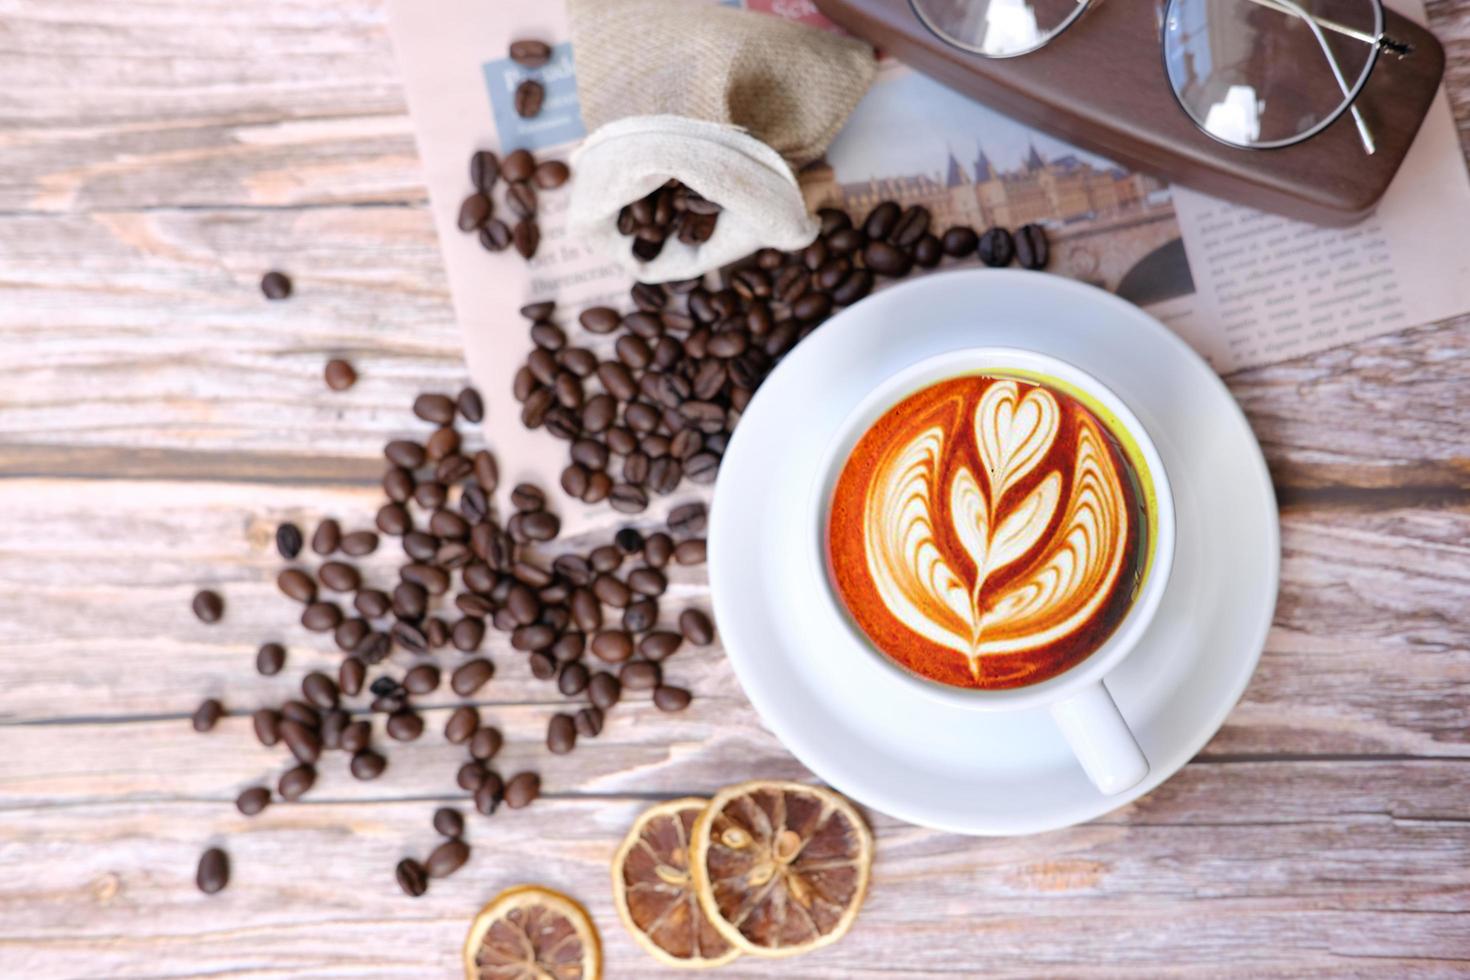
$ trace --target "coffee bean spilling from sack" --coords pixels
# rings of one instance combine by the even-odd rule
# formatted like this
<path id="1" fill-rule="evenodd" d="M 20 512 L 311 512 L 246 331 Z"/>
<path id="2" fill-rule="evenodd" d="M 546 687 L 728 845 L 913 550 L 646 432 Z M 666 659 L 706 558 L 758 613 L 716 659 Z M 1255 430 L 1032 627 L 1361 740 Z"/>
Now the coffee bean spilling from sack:
<path id="1" fill-rule="evenodd" d="M 504 738 L 473 701 L 496 674 L 494 664 L 480 652 L 488 628 L 507 634 L 512 648 L 525 655 L 530 673 L 573 703 L 549 717 L 545 742 L 551 754 L 569 753 L 579 739 L 597 737 L 625 688 L 642 691 L 662 711 L 679 711 L 692 700 L 688 690 L 667 682 L 662 664 L 688 642 L 702 646 L 713 638 L 708 615 L 696 608 L 681 609 L 663 626 L 659 606 L 671 565 L 703 562 L 705 507 L 696 502 L 673 509 L 666 530 L 624 528 L 603 542 L 545 559 L 539 549 L 559 536 L 560 523 L 540 489 L 525 483 L 511 489 L 511 511 L 502 519 L 491 500 L 500 483 L 498 461 L 488 450 L 467 448 L 455 425 L 484 419 L 480 394 L 468 388 L 455 395 L 425 392 L 413 400 L 413 414 L 432 427 L 425 438 L 394 439 L 383 448 L 386 466 L 375 529 L 346 529 L 332 517 L 316 521 L 307 550 L 301 527 L 289 521 L 278 526 L 274 544 L 286 562 L 277 583 L 307 628 L 330 635 L 342 658 L 334 674 L 311 669 L 294 681 L 292 697 L 253 711 L 255 738 L 282 751 L 287 766 L 273 789 L 264 783 L 246 788 L 235 802 L 241 815 L 261 815 L 276 798 L 293 802 L 309 793 L 330 753 L 341 753 L 353 778 L 373 781 L 389 771 L 388 747 L 374 744 L 372 715 L 382 715 L 390 743 L 421 739 L 426 725 L 413 700 L 436 696 L 445 684 L 461 701 L 444 724 L 443 738 L 458 748 L 456 782 L 479 813 L 529 806 L 541 792 L 540 776 L 527 770 L 505 778 L 493 767 Z M 406 894 L 423 895 L 432 879 L 456 872 L 471 856 L 455 818 L 440 812 L 433 824 L 448 840 L 423 859 L 399 862 L 394 875 Z M 381 533 L 402 538 L 396 581 L 375 583 L 352 559 L 377 552 Z M 268 641 L 253 655 L 253 669 L 264 675 L 282 674 L 288 661 L 284 645 Z M 212 851 L 201 864 L 201 888 L 219 890 L 228 880 L 227 860 Z M 210 697 L 190 717 L 196 731 L 212 732 L 227 710 Z M 202 620 L 214 623 L 223 614 L 223 598 L 205 591 L 191 603 Z"/>
<path id="2" fill-rule="evenodd" d="M 534 347 L 512 382 L 524 424 L 568 442 L 569 463 L 560 476 L 564 492 L 587 503 L 605 501 L 622 513 L 642 512 L 652 496 L 671 493 L 686 479 L 703 485 L 713 482 L 733 429 L 755 390 L 782 357 L 837 309 L 867 296 L 879 278 L 897 278 L 938 265 L 943 258 L 980 258 L 986 265 L 1005 265 L 1018 255 L 1028 268 L 1041 268 L 1048 256 L 1044 230 L 1028 224 L 1014 236 L 1000 228 L 979 235 L 969 226 L 955 226 L 936 237 L 927 208 L 884 201 L 857 226 L 841 210 L 821 209 L 821 234 L 812 244 L 797 253 L 767 249 L 718 273 L 718 285 L 703 279 L 632 286 L 630 313 L 604 306 L 585 308 L 577 318 L 582 331 L 608 339 L 588 342 L 605 351 L 601 355 L 573 340 L 565 327 L 554 322 L 555 304 L 541 301 L 522 308 Z M 669 185 L 624 210 L 637 230 L 667 214 L 707 217 L 671 204 L 686 188 Z"/>
<path id="3" fill-rule="evenodd" d="M 641 261 L 650 261 L 659 255 L 668 239 L 672 237 L 685 244 L 697 245 L 707 241 L 714 233 L 721 210 L 720 205 L 708 200 L 677 180 L 673 178 L 641 199 L 623 207 L 618 214 L 617 227 L 621 235 L 633 237 L 632 252 Z"/>
<path id="4" fill-rule="evenodd" d="M 540 228 L 537 222 L 539 192 L 560 188 L 568 181 L 571 170 L 560 160 L 537 161 L 528 150 L 518 149 L 507 154 L 503 160 L 490 150 L 480 150 L 471 155 L 469 170 L 474 191 L 462 201 L 457 219 L 459 230 L 477 234 L 482 247 L 489 251 L 500 252 L 512 247 L 525 259 L 530 260 L 535 254 L 540 244 Z M 507 220 L 498 216 L 492 192 L 503 179 L 505 187 L 502 197 Z"/>

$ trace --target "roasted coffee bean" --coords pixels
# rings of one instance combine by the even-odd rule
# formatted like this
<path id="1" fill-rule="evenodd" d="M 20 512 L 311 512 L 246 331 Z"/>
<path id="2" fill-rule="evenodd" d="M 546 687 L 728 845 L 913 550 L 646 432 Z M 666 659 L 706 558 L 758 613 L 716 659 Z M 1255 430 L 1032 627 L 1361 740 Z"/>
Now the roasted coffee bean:
<path id="1" fill-rule="evenodd" d="M 600 670 L 592 676 L 588 686 L 588 693 L 589 699 L 596 707 L 605 712 L 619 701 L 621 693 L 621 685 L 615 675 Z"/>
<path id="2" fill-rule="evenodd" d="M 573 717 L 565 713 L 555 713 L 549 721 L 546 738 L 547 749 L 554 754 L 560 755 L 570 753 L 575 746 L 576 736 L 576 729 Z"/>
<path id="3" fill-rule="evenodd" d="M 385 493 L 391 502 L 404 503 L 409 499 L 414 490 L 414 478 L 409 470 L 397 466 L 389 468 L 385 473 L 382 484 Z"/>
<path id="4" fill-rule="evenodd" d="M 944 254 L 956 258 L 966 258 L 975 252 L 978 244 L 978 237 L 973 228 L 963 225 L 951 227 L 945 231 L 941 239 L 941 244 Z"/>
<path id="5" fill-rule="evenodd" d="M 280 797 L 288 801 L 295 801 L 308 792 L 314 783 L 316 776 L 315 770 L 310 765 L 301 764 L 283 773 L 278 781 L 277 792 Z"/>
<path id="6" fill-rule="evenodd" d="M 712 483 L 716 477 L 719 465 L 719 457 L 707 452 L 702 452 L 691 457 L 684 463 L 684 473 L 691 481 L 701 484 Z"/>
<path id="7" fill-rule="evenodd" d="M 593 594 L 606 605 L 621 609 L 626 607 L 632 599 L 632 592 L 627 584 L 608 573 L 602 573 L 597 576 L 592 585 Z M 601 564 L 594 559 L 594 568 Z"/>
<path id="8" fill-rule="evenodd" d="M 504 797 L 504 786 L 498 774 L 492 771 L 487 771 L 479 786 L 473 792 L 473 800 L 476 810 L 483 815 L 492 815 L 498 807 Z"/>
<path id="9" fill-rule="evenodd" d="M 472 757 L 477 760 L 487 761 L 497 754 L 503 743 L 503 739 L 499 729 L 492 726 L 485 726 L 477 730 L 469 741 L 469 750 Z"/>
<path id="10" fill-rule="evenodd" d="M 273 747 L 280 742 L 279 726 L 281 722 L 281 716 L 277 711 L 267 708 L 263 708 L 255 711 L 252 716 L 252 721 L 255 735 L 260 744 L 266 747 Z"/>
<path id="11" fill-rule="evenodd" d="M 303 695 L 309 703 L 319 708 L 325 709 L 335 707 L 338 702 L 338 689 L 336 683 L 325 674 L 319 671 L 312 671 L 304 677 L 301 686 Z"/>
<path id="12" fill-rule="evenodd" d="M 283 719 L 294 721 L 314 730 L 320 727 L 320 714 L 316 708 L 305 702 L 297 700 L 288 700 L 281 705 L 281 715 Z"/>
<path id="13" fill-rule="evenodd" d="M 221 848 L 208 848 L 200 857 L 196 873 L 196 884 L 199 890 L 206 894 L 215 894 L 224 889 L 228 884 L 230 872 L 229 858 Z"/>
<path id="14" fill-rule="evenodd" d="M 548 63 L 552 55 L 552 51 L 549 45 L 542 41 L 522 39 L 511 42 L 509 49 L 509 55 L 512 61 L 526 68 L 539 68 Z"/>
<path id="15" fill-rule="evenodd" d="M 545 511 L 536 511 L 522 515 L 521 528 L 525 538 L 530 541 L 541 542 L 552 540 L 558 535 L 560 528 L 560 519 L 555 515 Z"/>
<path id="16" fill-rule="evenodd" d="M 412 529 L 412 521 L 407 509 L 400 503 L 389 503 L 380 508 L 376 516 L 375 523 L 379 530 L 392 536 L 401 536 Z"/>
<path id="17" fill-rule="evenodd" d="M 604 630 L 596 633 L 591 640 L 591 651 L 604 662 L 615 663 L 625 662 L 633 653 L 633 641 L 627 632 L 612 630 Z"/>
<path id="18" fill-rule="evenodd" d="M 459 434 L 452 428 L 446 427 L 435 430 L 425 443 L 426 457 L 431 462 L 440 462 L 457 453 L 460 442 Z"/>
<path id="19" fill-rule="evenodd" d="M 557 674 L 557 664 L 555 658 L 543 649 L 532 653 L 528 656 L 527 662 L 533 676 L 539 680 L 549 680 Z"/>
<path id="20" fill-rule="evenodd" d="M 640 487 L 625 483 L 613 485 L 609 498 L 612 508 L 622 513 L 638 513 L 646 509 L 648 504 L 647 492 Z"/>
<path id="21" fill-rule="evenodd" d="M 422 586 L 411 582 L 401 582 L 393 589 L 392 612 L 401 619 L 416 619 L 424 615 L 427 609 L 428 593 Z"/>
<path id="22" fill-rule="evenodd" d="M 257 815 L 265 809 L 271 801 L 271 792 L 267 787 L 257 786 L 246 789 L 240 793 L 236 802 L 237 808 L 241 814 L 248 816 Z"/>
<path id="23" fill-rule="evenodd" d="M 663 574 L 652 568 L 645 567 L 636 569 L 629 573 L 627 577 L 627 584 L 632 591 L 642 595 L 655 597 L 662 594 L 667 589 L 667 582 Z"/>
<path id="24" fill-rule="evenodd" d="M 457 226 L 461 232 L 472 232 L 481 227 L 491 218 L 493 211 L 493 206 L 489 197 L 481 192 L 475 192 L 464 198 L 459 209 L 457 220 Z"/>
<path id="25" fill-rule="evenodd" d="M 334 750 L 341 748 L 341 737 L 349 721 L 349 715 L 344 711 L 336 707 L 323 713 L 321 728 L 321 736 L 323 748 Z"/>
<path id="26" fill-rule="evenodd" d="M 545 506 L 546 500 L 544 492 L 534 485 L 526 483 L 522 483 L 514 487 L 511 493 L 511 503 L 518 511 L 527 512 L 542 510 Z"/>
<path id="27" fill-rule="evenodd" d="M 702 537 L 681 542 L 674 550 L 674 557 L 679 565 L 690 565 L 705 564 L 707 553 L 706 541 Z"/>
<path id="28" fill-rule="evenodd" d="M 528 150 L 521 148 L 511 152 L 504 157 L 501 164 L 501 174 L 508 182 L 516 182 L 528 180 L 533 174 L 535 163 L 533 156 Z"/>
<path id="29" fill-rule="evenodd" d="M 683 536 L 702 534 L 706 530 L 708 513 L 706 505 L 701 502 L 694 502 L 671 509 L 666 522 L 670 530 L 676 534 Z"/>
<path id="30" fill-rule="evenodd" d="M 437 509 L 430 515 L 429 531 L 438 537 L 457 541 L 467 539 L 469 531 L 469 524 L 463 517 L 451 511 L 443 509 Z"/>
<path id="31" fill-rule="evenodd" d="M 319 734 L 310 727 L 290 718 L 284 718 L 279 722 L 278 731 L 281 739 L 300 763 L 307 765 L 315 764 L 320 755 L 322 747 Z"/>
<path id="32" fill-rule="evenodd" d="M 657 662 L 662 661 L 677 651 L 684 639 L 681 634 L 669 631 L 655 631 L 646 636 L 639 642 L 638 651 L 647 660 Z"/>
<path id="33" fill-rule="evenodd" d="M 556 639 L 556 633 L 550 626 L 542 624 L 526 626 L 519 626 L 512 632 L 511 643 L 513 648 L 519 650 L 527 652 L 548 649 Z"/>
<path id="34" fill-rule="evenodd" d="M 437 554 L 440 542 L 432 535 L 417 531 L 411 531 L 403 536 L 402 545 L 404 552 L 416 562 L 422 563 L 432 561 Z M 442 486 L 437 484 L 429 484 L 433 486 Z"/>
<path id="35" fill-rule="evenodd" d="M 286 658 L 286 651 L 279 643 L 269 642 L 261 645 L 257 652 L 256 663 L 256 669 L 261 675 L 271 676 L 279 673 L 284 666 Z"/>
<path id="36" fill-rule="evenodd" d="M 402 687 L 400 682 L 392 677 L 384 675 L 375 679 L 368 690 L 377 697 L 388 697 L 402 693 Z"/>
<path id="37" fill-rule="evenodd" d="M 1045 268 L 1049 261 L 1049 245 L 1046 233 L 1042 226 L 1035 224 L 1027 224 L 1017 230 L 1014 241 L 1016 258 L 1019 265 L 1026 269 L 1037 270 Z"/>
<path id="38" fill-rule="evenodd" d="M 366 665 L 363 660 L 355 656 L 350 656 L 345 658 L 339 666 L 338 673 L 338 686 L 341 692 L 349 697 L 353 697 L 361 693 L 366 679 Z"/>
<path id="39" fill-rule="evenodd" d="M 678 620 L 680 629 L 685 639 L 697 646 L 706 646 L 713 642 L 714 636 L 714 627 L 707 615 L 700 610 L 691 608 L 683 611 L 680 615 Z"/>
<path id="40" fill-rule="evenodd" d="M 557 353 L 557 362 L 561 367 L 579 378 L 588 378 L 596 371 L 598 360 L 595 354 L 586 348 L 578 347 L 571 347 L 563 349 Z"/>
<path id="41" fill-rule="evenodd" d="M 482 247 L 488 251 L 495 252 L 500 252 L 510 247 L 513 241 L 514 235 L 509 225 L 498 219 L 491 219 L 479 231 L 478 238 Z"/>
<path id="42" fill-rule="evenodd" d="M 640 451 L 636 451 L 625 457 L 622 473 L 623 479 L 627 484 L 634 485 L 642 484 L 647 480 L 650 464 L 648 456 Z M 614 502 L 614 507 L 617 507 L 616 496 Z M 613 491 L 617 494 L 617 486 Z"/>
<path id="43" fill-rule="evenodd" d="M 307 606 L 302 615 L 301 620 L 302 625 L 307 629 L 314 632 L 328 632 L 333 630 L 342 620 L 341 610 L 335 603 L 318 601 Z"/>
<path id="44" fill-rule="evenodd" d="M 400 620 L 391 627 L 391 635 L 394 641 L 408 651 L 418 654 L 426 653 L 430 648 L 429 640 L 425 632 L 411 621 Z"/>
<path id="45" fill-rule="evenodd" d="M 649 566 L 655 568 L 662 568 L 667 565 L 675 549 L 673 542 L 669 535 L 663 532 L 657 532 L 648 536 L 643 551 L 644 559 Z"/>
<path id="46" fill-rule="evenodd" d="M 448 838 L 455 839 L 462 837 L 464 830 L 464 823 L 462 815 L 455 809 L 448 807 L 441 807 L 435 811 L 432 820 L 432 825 L 436 832 Z"/>
<path id="47" fill-rule="evenodd" d="M 329 561 L 322 564 L 318 570 L 318 578 L 325 587 L 335 592 L 346 592 L 355 591 L 361 584 L 360 576 L 357 570 L 350 565 L 337 561 Z"/>
<path id="48" fill-rule="evenodd" d="M 425 868 L 430 878 L 446 878 L 461 868 L 469 858 L 470 852 L 469 846 L 459 839 L 454 839 L 442 843 L 431 852 L 425 863 Z"/>
<path id="49" fill-rule="evenodd" d="M 594 439 L 588 438 L 582 438 L 573 442 L 569 452 L 570 458 L 576 463 L 588 470 L 600 470 L 606 468 L 609 460 L 609 452 L 606 445 Z"/>
<path id="50" fill-rule="evenodd" d="M 458 620 L 453 626 L 450 633 L 450 641 L 457 650 L 468 653 L 478 650 L 482 643 L 485 631 L 484 622 L 480 619 L 469 617 L 465 617 Z"/>
<path id="51" fill-rule="evenodd" d="M 361 618 L 344 619 L 334 630 L 334 641 L 337 647 L 344 652 L 355 652 L 371 632 L 371 628 L 367 621 Z"/>
<path id="52" fill-rule="evenodd" d="M 521 772 L 512 777 L 506 785 L 504 795 L 504 800 L 507 806 L 512 809 L 519 809 L 528 805 L 536 799 L 540 791 L 540 777 L 534 772 Z"/>
<path id="53" fill-rule="evenodd" d="M 405 858 L 398 863 L 395 869 L 395 879 L 403 892 L 410 897 L 420 897 L 426 893 L 428 886 L 428 873 L 419 862 L 411 858 Z"/>
<path id="54" fill-rule="evenodd" d="M 487 494 L 493 493 L 498 485 L 498 467 L 494 456 L 486 450 L 480 450 L 474 457 L 472 467 L 476 484 Z"/>
<path id="55" fill-rule="evenodd" d="M 651 599 L 644 598 L 630 603 L 623 612 L 622 623 L 624 629 L 632 633 L 640 633 L 652 628 L 656 622 L 658 614 L 657 604 Z"/>
<path id="56" fill-rule="evenodd" d="M 594 334 L 605 334 L 610 333 L 618 327 L 622 318 L 616 310 L 603 306 L 587 308 L 579 316 L 579 321 L 583 328 Z"/>
<path id="57" fill-rule="evenodd" d="M 608 498 L 613 485 L 612 478 L 605 473 L 597 472 L 589 475 L 587 489 L 581 499 L 585 502 L 591 504 L 598 503 Z"/>
<path id="58" fill-rule="evenodd" d="M 540 229 L 534 221 L 523 220 L 516 223 L 512 230 L 512 242 L 517 252 L 525 259 L 529 260 L 535 255 L 538 249 L 540 240 Z"/>
<path id="59" fill-rule="evenodd" d="M 568 165 L 562 161 L 556 160 L 549 160 L 538 163 L 533 173 L 533 181 L 536 186 L 544 190 L 556 189 L 564 185 L 570 177 L 570 171 Z"/>
<path id="60" fill-rule="evenodd" d="M 574 717 L 575 730 L 580 737 L 594 737 L 600 734 L 604 719 L 602 710 L 593 706 L 580 709 Z"/>
<path id="61" fill-rule="evenodd" d="M 484 419 L 484 405 L 480 393 L 473 387 L 465 387 L 458 394 L 456 400 L 456 407 L 460 415 L 467 421 L 473 424 L 479 424 Z"/>
<path id="62" fill-rule="evenodd" d="M 498 178 L 500 170 L 499 160 L 494 152 L 486 150 L 480 150 L 471 155 L 470 170 L 471 183 L 482 192 L 489 194 Z"/>
<path id="63" fill-rule="evenodd" d="M 410 694 L 421 695 L 429 694 L 438 688 L 440 681 L 440 673 L 439 668 L 431 664 L 420 664 L 409 669 L 403 679 L 403 686 Z"/>
<path id="64" fill-rule="evenodd" d="M 510 211 L 516 218 L 528 220 L 536 217 L 538 206 L 537 196 L 534 186 L 529 183 L 514 183 L 509 186 L 506 193 L 506 204 Z"/>
<path id="65" fill-rule="evenodd" d="M 912 258 L 899 248 L 885 241 L 875 240 L 869 242 L 862 253 L 866 267 L 876 273 L 891 277 L 900 277 L 908 274 L 912 266 Z"/>
<path id="66" fill-rule="evenodd" d="M 476 692 L 490 680 L 494 672 L 493 665 L 485 659 L 477 658 L 466 662 L 454 670 L 451 676 L 451 688 L 454 693 L 462 697 L 467 697 Z"/>
<path id="67" fill-rule="evenodd" d="M 193 729 L 197 732 L 204 733 L 213 729 L 224 712 L 221 703 L 216 699 L 211 698 L 203 700 L 193 714 L 191 720 Z"/>
<path id="68" fill-rule="evenodd" d="M 871 291 L 873 284 L 873 273 L 867 269 L 855 269 L 832 291 L 832 299 L 839 305 L 851 305 L 867 295 Z"/>
<path id="69" fill-rule="evenodd" d="M 602 622 L 601 603 L 593 593 L 585 588 L 576 588 L 569 599 L 572 617 L 578 628 L 584 632 L 593 632 L 600 628 Z"/>
<path id="70" fill-rule="evenodd" d="M 898 224 L 901 212 L 898 203 L 891 201 L 883 201 L 874 207 L 865 220 L 863 226 L 863 231 L 870 240 L 885 239 L 890 235 Z"/>
<path id="71" fill-rule="evenodd" d="M 646 661 L 638 660 L 624 663 L 619 671 L 619 680 L 623 690 L 648 690 L 657 686 L 661 679 L 661 674 L 658 664 Z"/>
<path id="72" fill-rule="evenodd" d="M 860 229 L 852 228 L 840 229 L 827 237 L 828 250 L 840 256 L 849 255 L 861 250 L 867 241 L 867 235 Z"/>
<path id="73" fill-rule="evenodd" d="M 350 753 L 357 753 L 368 747 L 371 741 L 371 724 L 365 720 L 352 721 L 343 729 L 340 741 L 341 749 Z"/>
<path id="74" fill-rule="evenodd" d="M 688 706 L 692 699 L 691 693 L 687 689 L 668 685 L 660 685 L 654 689 L 652 701 L 658 709 L 665 712 L 673 712 L 682 710 Z"/>
<path id="75" fill-rule="evenodd" d="M 902 248 L 909 248 L 916 245 L 928 232 L 931 219 L 930 212 L 921 205 L 912 205 L 904 211 L 889 236 L 892 243 Z"/>
<path id="76" fill-rule="evenodd" d="M 289 561 L 295 559 L 300 553 L 303 543 L 302 534 L 298 526 L 290 522 L 284 522 L 278 526 L 275 537 L 276 546 L 281 557 Z"/>
<path id="77" fill-rule="evenodd" d="M 422 734 L 424 723 L 420 715 L 410 710 L 400 710 L 389 715 L 385 728 L 389 737 L 397 741 L 406 742 L 415 740 Z"/>
<path id="78" fill-rule="evenodd" d="M 342 391 L 349 389 L 355 384 L 357 377 L 354 367 L 344 359 L 332 359 L 327 362 L 324 369 L 324 381 L 331 390 Z"/>
<path id="79" fill-rule="evenodd" d="M 640 370 L 648 366 L 652 358 L 652 352 L 647 342 L 640 337 L 630 334 L 625 334 L 617 339 L 614 346 L 615 351 L 620 361 L 631 369 Z"/>
<path id="80" fill-rule="evenodd" d="M 413 414 L 422 419 L 440 426 L 451 425 L 454 421 L 454 401 L 447 395 L 442 395 L 437 392 L 426 392 L 413 400 Z"/>
<path id="81" fill-rule="evenodd" d="M 292 294 L 293 288 L 292 280 L 284 274 L 278 271 L 270 271 L 263 275 L 261 282 L 261 290 L 267 299 L 275 301 L 286 299 Z"/>
<path id="82" fill-rule="evenodd" d="M 396 466 L 409 470 L 414 470 L 423 465 L 427 459 L 424 447 L 419 443 L 409 440 L 393 440 L 385 445 L 384 453 L 389 462 Z"/>
<path id="83" fill-rule="evenodd" d="M 586 689 L 590 679 L 589 671 L 582 663 L 574 661 L 560 665 L 557 679 L 558 689 L 565 697 L 574 697 Z"/>
<path id="84" fill-rule="evenodd" d="M 533 591 L 522 583 L 515 583 L 506 591 L 505 606 L 518 625 L 529 625 L 535 622 L 540 612 L 540 605 Z"/>
<path id="85" fill-rule="evenodd" d="M 215 592 L 211 590 L 201 590 L 193 597 L 191 605 L 194 614 L 200 621 L 210 624 L 217 622 L 222 617 L 224 609 L 223 599 Z"/>
<path id="86" fill-rule="evenodd" d="M 445 726 L 445 739 L 453 744 L 461 744 L 470 740 L 477 732 L 479 728 L 479 717 L 477 709 L 472 706 L 461 706 L 452 712 Z"/>
<path id="87" fill-rule="evenodd" d="M 924 234 L 912 247 L 912 253 L 915 264 L 924 269 L 931 269 L 937 266 L 943 258 L 943 250 L 938 238 L 931 234 Z"/>
<path id="88" fill-rule="evenodd" d="M 372 531 L 360 530 L 343 535 L 340 544 L 340 550 L 345 554 L 351 557 L 361 557 L 373 553 L 377 548 L 379 541 L 378 535 Z"/>
<path id="89" fill-rule="evenodd" d="M 366 781 L 375 779 L 383 773 L 387 766 L 387 760 L 383 755 L 369 748 L 364 748 L 354 753 L 349 763 L 349 771 L 355 779 Z M 390 718 L 390 736 L 392 733 L 391 726 L 392 718 Z"/>
<path id="90" fill-rule="evenodd" d="M 434 596 L 445 594 L 450 584 L 449 575 L 442 569 L 430 564 L 416 562 L 400 567 L 400 576 L 403 582 L 419 586 L 429 595 Z"/>
<path id="91" fill-rule="evenodd" d="M 681 480 L 683 474 L 682 467 L 677 461 L 667 457 L 662 457 L 657 459 L 650 465 L 647 480 L 648 487 L 657 493 L 664 494 L 674 492 Z"/>
<path id="92" fill-rule="evenodd" d="M 978 256 L 985 265 L 992 267 L 1003 267 L 1010 264 L 1015 255 L 1015 243 L 1009 231 L 1003 228 L 995 227 L 987 230 L 980 236 L 977 248 Z"/>
<path id="93" fill-rule="evenodd" d="M 424 626 L 425 635 L 431 649 L 441 649 L 449 644 L 451 632 L 449 625 L 441 618 L 436 616 L 428 619 Z"/>
<path id="94" fill-rule="evenodd" d="M 456 784 L 462 789 L 474 793 L 487 777 L 487 769 L 475 759 L 461 765 L 457 771 L 456 778 Z"/>

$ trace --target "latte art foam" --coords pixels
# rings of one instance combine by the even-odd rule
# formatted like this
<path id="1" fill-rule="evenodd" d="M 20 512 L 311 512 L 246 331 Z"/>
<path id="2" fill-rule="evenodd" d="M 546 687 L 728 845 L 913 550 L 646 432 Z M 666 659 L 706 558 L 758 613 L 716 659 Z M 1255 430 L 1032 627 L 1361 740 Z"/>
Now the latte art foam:
<path id="1" fill-rule="evenodd" d="M 834 493 L 828 528 L 829 569 L 837 590 L 853 619 L 881 651 L 915 673 L 957 686 L 995 688 L 1032 684 L 1065 670 L 1099 647 L 1128 611 L 1142 575 L 1148 530 L 1136 472 L 1122 447 L 1095 414 L 1077 398 L 1046 385 L 1009 377 L 969 376 L 941 382 L 907 398 L 882 416 L 861 438 L 843 468 Z"/>

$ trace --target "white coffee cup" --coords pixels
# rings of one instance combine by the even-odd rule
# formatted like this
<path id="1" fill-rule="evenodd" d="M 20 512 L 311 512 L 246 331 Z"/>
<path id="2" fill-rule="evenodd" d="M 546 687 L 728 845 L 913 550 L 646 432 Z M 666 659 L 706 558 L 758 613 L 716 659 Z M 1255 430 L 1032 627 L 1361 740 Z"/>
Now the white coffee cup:
<path id="1" fill-rule="evenodd" d="M 1106 686 L 1105 677 L 1136 646 L 1157 611 L 1168 582 L 1175 545 L 1175 512 L 1168 478 L 1152 440 L 1138 419 L 1111 390 L 1083 370 L 1056 358 L 1016 347 L 966 348 L 928 358 L 886 379 L 852 412 L 829 447 L 812 491 L 810 507 L 813 547 L 807 548 L 822 596 L 894 683 L 963 709 L 979 711 L 1016 711 L 1046 706 L 1084 770 L 1099 791 L 1108 795 L 1121 793 L 1141 782 L 1149 772 L 1148 762 Z M 971 689 L 942 684 L 906 670 L 874 646 L 847 613 L 826 569 L 828 513 L 835 484 L 856 442 L 889 409 L 908 396 L 941 381 L 960 376 L 995 373 L 1052 379 L 1081 393 L 1108 416 L 1103 422 L 1130 439 L 1142 461 L 1138 477 L 1152 486 L 1154 549 L 1134 602 L 1110 636 L 1096 650 L 1065 671 L 1029 686 L 1000 689 Z"/>

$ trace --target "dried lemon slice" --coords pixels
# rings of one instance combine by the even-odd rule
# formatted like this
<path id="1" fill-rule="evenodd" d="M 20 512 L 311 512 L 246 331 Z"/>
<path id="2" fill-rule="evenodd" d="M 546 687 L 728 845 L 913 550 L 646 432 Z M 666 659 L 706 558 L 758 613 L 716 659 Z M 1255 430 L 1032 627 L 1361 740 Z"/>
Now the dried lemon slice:
<path id="1" fill-rule="evenodd" d="M 601 942 L 586 911 L 574 899 L 537 885 L 523 885 L 504 890 L 477 914 L 466 941 L 463 954 L 466 980 L 601 980 Z"/>
<path id="2" fill-rule="evenodd" d="M 691 847 L 692 871 L 700 904 L 716 929 L 739 950 L 760 956 L 791 956 L 836 942 L 851 927 L 867 890 L 873 850 L 871 834 L 852 804 L 829 790 L 787 781 L 756 781 L 725 788 L 714 797 L 695 823 Z"/>
<path id="3" fill-rule="evenodd" d="M 690 968 L 708 968 L 725 964 L 738 957 L 740 951 L 720 934 L 701 910 L 690 874 L 689 846 L 693 824 L 708 802 L 701 798 L 683 798 L 652 806 L 639 817 L 617 851 L 612 864 L 613 898 L 626 928 L 648 953 L 665 965 Z"/>

